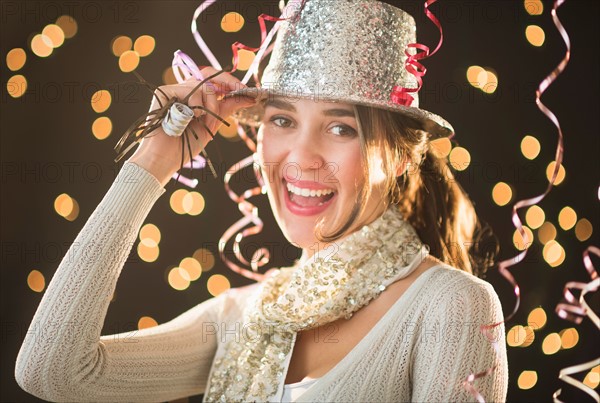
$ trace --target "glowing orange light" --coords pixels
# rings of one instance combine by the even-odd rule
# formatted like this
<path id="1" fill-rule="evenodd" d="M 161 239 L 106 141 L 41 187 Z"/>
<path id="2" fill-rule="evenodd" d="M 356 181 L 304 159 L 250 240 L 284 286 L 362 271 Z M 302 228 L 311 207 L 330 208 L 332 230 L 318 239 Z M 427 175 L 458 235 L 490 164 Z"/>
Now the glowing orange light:
<path id="1" fill-rule="evenodd" d="M 467 169 L 471 161 L 471 157 L 469 151 L 462 147 L 454 147 L 450 153 L 449 158 L 450 163 L 455 170 L 462 171 Z"/>
<path id="2" fill-rule="evenodd" d="M 144 316 L 139 319 L 138 324 L 138 330 L 140 330 L 153 327 L 158 326 L 158 324 L 156 320 L 151 317 L 147 316 Z"/>
<path id="3" fill-rule="evenodd" d="M 107 138 L 111 134 L 112 130 L 112 121 L 107 117 L 99 117 L 93 122 L 92 127 L 92 132 L 95 137 L 99 140 L 103 140 Z"/>
<path id="4" fill-rule="evenodd" d="M 30 289 L 36 292 L 41 292 L 44 290 L 45 286 L 45 280 L 44 276 L 40 271 L 36 270 L 32 270 L 29 274 L 27 278 L 27 283 Z"/>
<path id="5" fill-rule="evenodd" d="M 27 89 L 27 79 L 22 75 L 18 74 L 9 78 L 7 82 L 7 91 L 10 96 L 14 98 L 18 98 L 24 95 Z"/>
<path id="6" fill-rule="evenodd" d="M 132 49 L 132 41 L 130 37 L 124 36 L 119 36 L 114 38 L 112 42 L 111 47 L 112 52 L 115 56 L 120 57 L 123 53 Z"/>
<path id="7" fill-rule="evenodd" d="M 523 371 L 519 376 L 518 380 L 518 384 L 519 388 L 523 390 L 527 390 L 533 388 L 536 384 L 538 379 L 537 372 L 535 371 Z"/>
<path id="8" fill-rule="evenodd" d="M 6 62 L 8 69 L 12 71 L 16 71 L 22 68 L 26 61 L 26 54 L 23 48 L 14 48 L 7 53 L 6 58 Z"/>
<path id="9" fill-rule="evenodd" d="M 215 260 L 214 256 L 210 250 L 203 248 L 199 248 L 194 252 L 193 257 L 195 259 L 199 262 L 201 266 L 203 271 L 207 271 L 211 270 L 214 266 Z"/>
<path id="10" fill-rule="evenodd" d="M 76 20 L 71 16 L 67 15 L 63 15 L 56 20 L 56 25 L 60 27 L 64 34 L 64 37 L 68 39 L 73 37 L 77 33 L 78 27 Z"/>
<path id="11" fill-rule="evenodd" d="M 503 206 L 509 203 L 512 198 L 512 191 L 511 187 L 507 184 L 503 182 L 498 182 L 494 187 L 492 191 L 492 197 L 495 203 L 500 206 Z"/>
<path id="12" fill-rule="evenodd" d="M 60 47 L 64 43 L 65 37 L 63 30 L 57 25 L 53 24 L 49 24 L 43 29 L 42 34 L 49 38 L 53 47 L 56 48 Z"/>
<path id="13" fill-rule="evenodd" d="M 151 36 L 147 35 L 143 35 L 136 39 L 134 46 L 134 50 L 138 53 L 140 57 L 145 57 L 152 53 L 155 47 L 155 39 Z"/>
<path id="14" fill-rule="evenodd" d="M 210 276 L 207 282 L 207 287 L 210 294 L 214 296 L 217 296 L 230 288 L 230 283 L 228 279 L 224 276 L 219 274 L 215 274 Z"/>
<path id="15" fill-rule="evenodd" d="M 105 90 L 99 90 L 94 93 L 91 98 L 91 106 L 93 110 L 97 113 L 102 113 L 106 111 L 110 106 L 112 102 L 112 97 L 109 91 Z"/>
<path id="16" fill-rule="evenodd" d="M 134 70 L 138 67 L 140 59 L 138 53 L 134 51 L 129 50 L 122 53 L 119 58 L 119 68 L 124 72 L 130 72 Z"/>
<path id="17" fill-rule="evenodd" d="M 231 33 L 232 32 L 237 32 L 243 28 L 245 20 L 243 16 L 236 12 L 229 12 L 222 17 L 221 24 L 221 29 L 225 32 Z"/>

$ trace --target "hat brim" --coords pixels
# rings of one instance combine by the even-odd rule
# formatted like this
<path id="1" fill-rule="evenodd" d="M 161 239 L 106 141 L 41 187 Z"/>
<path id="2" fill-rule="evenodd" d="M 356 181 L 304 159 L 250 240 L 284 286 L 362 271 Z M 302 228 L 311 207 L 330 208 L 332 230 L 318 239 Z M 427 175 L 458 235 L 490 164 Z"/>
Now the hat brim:
<path id="1" fill-rule="evenodd" d="M 334 97 L 319 96 L 318 101 L 347 103 L 379 108 L 402 114 L 414 119 L 421 123 L 420 129 L 426 131 L 432 135 L 432 138 L 452 137 L 454 134 L 454 129 L 447 121 L 440 116 L 423 109 L 414 107 L 409 107 L 396 104 L 391 101 L 385 103 L 371 100 L 367 101 L 360 99 L 338 99 Z M 314 94 L 297 94 L 291 95 L 269 89 L 250 87 L 228 93 L 224 98 L 239 97 L 249 97 L 257 100 L 257 104 L 253 106 L 240 109 L 232 116 L 240 122 L 240 123 L 256 127 L 260 125 L 263 113 L 263 107 L 258 103 L 270 96 L 278 96 L 296 99 L 315 99 Z"/>

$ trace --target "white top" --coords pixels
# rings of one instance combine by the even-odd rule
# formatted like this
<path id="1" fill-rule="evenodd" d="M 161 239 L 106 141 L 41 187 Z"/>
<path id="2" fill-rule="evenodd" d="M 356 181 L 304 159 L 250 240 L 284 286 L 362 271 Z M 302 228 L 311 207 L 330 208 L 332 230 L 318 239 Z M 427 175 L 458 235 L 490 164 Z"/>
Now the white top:
<path id="1" fill-rule="evenodd" d="M 127 162 L 101 202 L 83 227 L 52 278 L 33 319 L 18 356 L 15 371 L 16 380 L 24 390 L 42 399 L 54 401 L 166 401 L 204 393 L 212 362 L 223 355 L 224 342 L 240 324 L 245 303 L 257 286 L 253 285 L 230 290 L 199 304 L 172 320 L 156 327 L 114 335 L 100 335 L 107 310 L 120 273 L 148 213 L 165 190 L 151 174 L 135 164 Z M 441 264 L 422 273 L 359 343 L 333 368 L 293 399 L 306 401 L 475 401 L 461 384 L 469 374 L 497 366 L 493 374 L 475 381 L 475 385 L 487 402 L 506 400 L 508 378 L 504 326 L 495 327 L 499 351 L 480 333 L 479 326 L 503 320 L 501 305 L 492 285 L 472 275 Z"/>
<path id="2" fill-rule="evenodd" d="M 294 402 L 311 386 L 319 379 L 309 379 L 294 383 L 284 385 L 283 393 L 281 402 Z"/>

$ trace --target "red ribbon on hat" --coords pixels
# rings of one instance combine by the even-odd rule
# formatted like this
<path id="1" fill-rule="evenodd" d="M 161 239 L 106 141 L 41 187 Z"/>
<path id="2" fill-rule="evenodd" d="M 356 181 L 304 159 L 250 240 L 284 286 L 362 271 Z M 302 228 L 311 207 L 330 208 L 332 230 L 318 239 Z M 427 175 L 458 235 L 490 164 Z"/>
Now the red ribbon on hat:
<path id="1" fill-rule="evenodd" d="M 427 0 L 424 4 L 424 11 L 426 15 L 436 26 L 440 33 L 440 39 L 434 51 L 430 53 L 429 47 L 423 44 L 417 43 L 408 44 L 405 53 L 407 57 L 405 64 L 406 70 L 416 78 L 418 85 L 416 88 L 409 88 L 396 85 L 393 88 L 390 95 L 391 101 L 399 105 L 406 106 L 411 106 L 415 98 L 410 93 L 416 93 L 421 89 L 423 82 L 422 77 L 426 74 L 427 70 L 423 64 L 418 62 L 433 55 L 440 49 L 443 42 L 443 32 L 441 24 L 435 15 L 429 10 L 429 6 L 438 0 Z M 418 50 L 413 55 L 409 50 L 413 48 Z"/>

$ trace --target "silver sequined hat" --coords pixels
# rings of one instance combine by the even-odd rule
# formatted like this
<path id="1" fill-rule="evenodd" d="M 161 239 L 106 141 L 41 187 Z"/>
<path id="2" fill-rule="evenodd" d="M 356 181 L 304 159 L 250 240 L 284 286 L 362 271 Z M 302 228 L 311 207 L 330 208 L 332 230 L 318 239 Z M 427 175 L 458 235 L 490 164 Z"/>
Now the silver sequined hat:
<path id="1" fill-rule="evenodd" d="M 262 76 L 260 88 L 249 88 L 237 91 L 229 95 L 243 95 L 264 98 L 271 95 L 295 98 L 309 98 L 318 101 L 342 102 L 382 108 L 408 115 L 422 123 L 421 129 L 428 131 L 434 138 L 453 135 L 453 127 L 439 116 L 419 108 L 418 93 L 412 92 L 413 102 L 408 106 L 393 102 L 391 94 L 394 87 L 417 88 L 416 78 L 405 68 L 407 44 L 416 43 L 416 25 L 413 17 L 399 8 L 374 0 L 306 0 L 302 6 L 298 5 L 285 15 L 287 19 L 282 22 L 269 62 Z M 243 123 L 258 126 L 262 113 L 260 105 L 238 111 L 235 117 Z"/>

